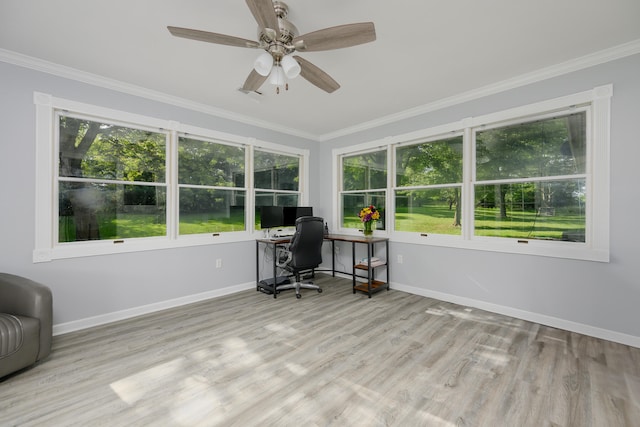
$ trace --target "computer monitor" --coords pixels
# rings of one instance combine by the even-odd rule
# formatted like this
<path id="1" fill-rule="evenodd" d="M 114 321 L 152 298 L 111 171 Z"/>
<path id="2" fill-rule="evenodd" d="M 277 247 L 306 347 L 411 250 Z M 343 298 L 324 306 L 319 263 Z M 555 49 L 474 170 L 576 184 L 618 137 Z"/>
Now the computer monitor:
<path id="1" fill-rule="evenodd" d="M 280 206 L 260 206 L 260 225 L 261 229 L 266 229 L 283 226 L 284 221 L 283 212 L 283 208 Z"/>
<path id="2" fill-rule="evenodd" d="M 295 226 L 295 222 L 297 218 L 304 216 L 313 216 L 313 207 L 283 207 L 283 226 Z"/>

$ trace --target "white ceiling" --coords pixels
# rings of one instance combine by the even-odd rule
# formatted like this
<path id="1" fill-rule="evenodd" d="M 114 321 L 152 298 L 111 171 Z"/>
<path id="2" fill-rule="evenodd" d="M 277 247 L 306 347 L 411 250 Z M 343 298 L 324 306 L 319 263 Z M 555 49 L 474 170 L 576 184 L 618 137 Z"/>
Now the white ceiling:
<path id="1" fill-rule="evenodd" d="M 528 1 L 506 0 L 322 0 L 286 0 L 290 10 L 288 19 L 295 24 L 301 34 L 341 24 L 370 21 L 375 23 L 377 40 L 372 43 L 334 51 L 299 53 L 328 73 L 341 84 L 341 88 L 329 95 L 300 77 L 289 82 L 289 91 L 277 95 L 268 83 L 261 88 L 262 96 L 243 94 L 237 90 L 243 83 L 260 51 L 212 44 L 172 37 L 166 29 L 168 25 L 200 29 L 255 40 L 258 26 L 243 0 L 123 0 L 96 1 L 76 0 L 0 0 L 0 48 L 5 57 L 14 53 L 60 65 L 118 82 L 159 93 L 249 122 L 263 123 L 272 128 L 321 140 L 330 135 L 393 115 L 536 72 L 552 66 L 631 44 L 635 47 L 640 39 L 640 0 L 544 0 Z"/>

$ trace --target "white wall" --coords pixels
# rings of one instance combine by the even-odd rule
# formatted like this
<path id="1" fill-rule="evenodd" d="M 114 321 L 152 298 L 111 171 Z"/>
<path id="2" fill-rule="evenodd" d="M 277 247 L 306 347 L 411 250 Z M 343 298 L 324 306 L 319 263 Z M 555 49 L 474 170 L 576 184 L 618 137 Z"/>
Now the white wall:
<path id="1" fill-rule="evenodd" d="M 640 347 L 640 267 L 638 243 L 639 233 L 640 193 L 637 188 L 640 153 L 640 54 L 515 89 L 331 141 L 323 145 L 320 153 L 321 163 L 330 163 L 332 148 L 343 147 L 489 113 L 591 89 L 601 85 L 613 83 L 611 146 L 611 263 L 578 261 L 536 256 L 529 256 L 394 243 L 391 247 L 391 283 L 394 288 L 487 309 L 563 328 L 606 338 Z M 318 203 L 331 204 L 334 197 L 331 190 L 323 187 Z M 320 171 L 320 181 L 331 181 L 331 171 L 324 169 Z M 398 253 L 403 255 L 403 265 L 396 262 Z"/>
<path id="2" fill-rule="evenodd" d="M 52 288 L 54 299 L 54 332 L 58 333 L 126 316 L 253 286 L 255 282 L 255 242 L 247 242 L 61 260 L 45 263 L 33 264 L 35 210 L 35 107 L 33 103 L 33 92 L 37 91 L 72 100 L 183 123 L 233 134 L 311 150 L 312 156 L 317 149 L 316 144 L 294 137 L 124 94 L 0 62 L 0 115 L 1 119 L 0 150 L 0 271 L 21 275 L 46 284 Z M 214 269 L 215 261 L 218 257 L 224 261 L 221 269 Z M 317 174 L 316 165 L 311 164 L 313 174 Z"/>

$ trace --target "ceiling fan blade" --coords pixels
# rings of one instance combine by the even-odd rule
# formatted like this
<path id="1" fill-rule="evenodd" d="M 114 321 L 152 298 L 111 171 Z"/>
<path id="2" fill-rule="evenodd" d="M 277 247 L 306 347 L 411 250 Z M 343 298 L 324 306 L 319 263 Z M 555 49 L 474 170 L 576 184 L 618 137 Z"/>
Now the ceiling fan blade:
<path id="1" fill-rule="evenodd" d="M 270 29 L 274 31 L 276 40 L 280 36 L 279 23 L 272 0 L 245 0 L 260 29 Z"/>
<path id="2" fill-rule="evenodd" d="M 252 48 L 260 48 L 261 44 L 255 41 L 227 35 L 192 29 L 169 26 L 167 28 L 172 35 L 179 37 L 230 46 Z"/>
<path id="3" fill-rule="evenodd" d="M 293 39 L 292 43 L 297 51 L 322 51 L 349 47 L 374 41 L 376 37 L 374 22 L 359 23 L 349 24 L 327 28 L 299 36 Z"/>
<path id="4" fill-rule="evenodd" d="M 266 80 L 269 76 L 263 76 L 258 73 L 253 69 L 250 73 L 245 82 L 242 88 L 243 91 L 254 92 L 258 90 Z"/>
<path id="5" fill-rule="evenodd" d="M 331 94 L 341 86 L 330 76 L 325 72 L 310 62 L 299 56 L 294 56 L 294 59 L 297 61 L 301 68 L 300 75 L 311 83 L 323 90 Z"/>

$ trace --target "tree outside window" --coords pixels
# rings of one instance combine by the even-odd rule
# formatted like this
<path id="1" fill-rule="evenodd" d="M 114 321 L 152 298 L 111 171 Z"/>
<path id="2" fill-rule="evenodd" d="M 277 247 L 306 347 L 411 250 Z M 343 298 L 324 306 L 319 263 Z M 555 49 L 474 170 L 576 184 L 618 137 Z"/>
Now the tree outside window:
<path id="1" fill-rule="evenodd" d="M 246 197 L 245 180 L 245 149 L 241 147 L 193 138 L 180 137 L 178 141 L 178 181 L 179 203 L 179 235 L 239 231 L 245 231 L 245 201 Z"/>
<path id="2" fill-rule="evenodd" d="M 456 137 L 396 147 L 395 231 L 424 232 L 461 235 L 461 217 L 462 159 L 463 139 L 461 134 Z"/>
<path id="3" fill-rule="evenodd" d="M 586 112 L 560 116 L 514 124 L 476 132 L 475 223 L 475 235 L 482 236 L 553 240 L 585 241 L 586 216 Z"/>
<path id="4" fill-rule="evenodd" d="M 300 164 L 301 160 L 300 156 L 295 156 L 255 149 L 254 154 L 255 223 L 255 229 L 260 229 L 260 206 L 298 206 L 301 198 L 300 181 Z"/>
<path id="5" fill-rule="evenodd" d="M 133 128 L 61 115 L 58 120 L 59 141 L 58 196 L 58 243 L 91 240 L 105 240 L 136 237 L 166 236 L 166 181 L 165 170 L 167 133 Z"/>
<path id="6" fill-rule="evenodd" d="M 385 230 L 386 189 L 387 185 L 387 149 L 342 157 L 342 188 L 340 192 L 341 210 L 341 227 L 361 229 L 362 224 L 358 215 L 361 209 L 365 206 L 373 205 L 380 211 L 380 218 L 375 225 L 377 229 Z"/>

